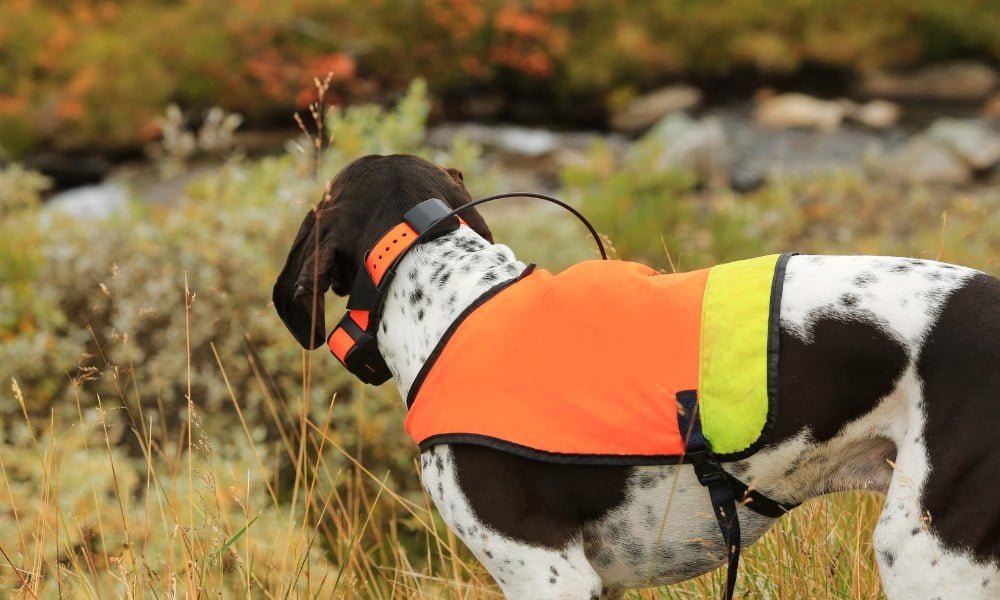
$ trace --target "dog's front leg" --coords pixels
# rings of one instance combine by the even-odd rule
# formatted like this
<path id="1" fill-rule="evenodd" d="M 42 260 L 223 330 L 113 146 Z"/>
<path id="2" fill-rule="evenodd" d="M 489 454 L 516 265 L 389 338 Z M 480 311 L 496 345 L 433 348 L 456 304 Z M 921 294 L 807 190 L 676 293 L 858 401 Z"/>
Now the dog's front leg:
<path id="1" fill-rule="evenodd" d="M 588 562 L 584 552 L 582 538 L 578 537 L 558 549 L 535 546 L 505 536 L 485 525 L 476 515 L 458 481 L 452 453 L 448 445 L 440 445 L 422 453 L 421 460 L 423 484 L 445 522 L 466 545 L 497 581 L 507 599 L 558 600 L 599 600 L 602 591 L 600 578 Z"/>

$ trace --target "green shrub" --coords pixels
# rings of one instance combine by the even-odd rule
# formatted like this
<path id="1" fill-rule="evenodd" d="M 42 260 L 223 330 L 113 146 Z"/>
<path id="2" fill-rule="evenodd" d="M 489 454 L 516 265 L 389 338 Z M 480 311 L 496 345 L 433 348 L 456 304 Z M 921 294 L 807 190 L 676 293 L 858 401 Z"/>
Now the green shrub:
<path id="1" fill-rule="evenodd" d="M 996 273 L 1000 268 L 1000 212 L 995 210 L 1000 197 L 993 187 L 970 192 L 918 187 L 899 187 L 849 174 L 780 180 L 746 196 L 724 189 L 695 190 L 693 174 L 662 169 L 661 154 L 667 150 L 651 135 L 622 157 L 600 143 L 595 144 L 585 162 L 564 169 L 562 176 L 563 194 L 579 203 L 584 212 L 608 236 L 622 259 L 643 260 L 664 269 L 690 270 L 725 261 L 778 252 L 905 255 L 945 260 Z"/>
<path id="2" fill-rule="evenodd" d="M 196 179 L 177 202 L 167 207 L 134 204 L 127 214 L 98 223 L 57 217 L 41 220 L 34 211 L 22 211 L 19 219 L 0 220 L 0 298 L 5 299 L 0 315 L 0 380 L 18 379 L 33 414 L 46 415 L 51 408 L 68 410 L 73 378 L 84 377 L 83 392 L 113 398 L 138 398 L 148 412 L 164 405 L 167 414 L 179 414 L 186 403 L 188 349 L 190 345 L 192 394 L 199 407 L 215 412 L 230 402 L 211 345 L 228 361 L 230 381 L 252 417 L 262 410 L 259 386 L 246 359 L 251 352 L 278 386 L 276 390 L 294 412 L 301 397 L 301 355 L 270 306 L 270 289 L 304 213 L 319 199 L 324 183 L 313 179 L 313 156 L 295 150 L 286 155 L 254 161 L 229 161 L 210 175 Z M 357 155 L 373 152 L 416 152 L 467 171 L 471 180 L 487 186 L 491 178 L 479 163 L 477 148 L 459 141 L 451 152 L 433 152 L 421 147 L 427 108 L 425 86 L 419 81 L 394 111 L 372 107 L 332 109 L 328 120 L 336 134 L 320 169 L 327 178 Z M 339 369 L 323 368 L 315 373 L 314 400 L 324 407 L 332 390 L 347 389 L 347 379 Z M 12 415 L 20 409 L 6 401 L 0 403 L 0 414 Z M 138 381 L 144 382 L 144 391 L 130 389 Z"/>

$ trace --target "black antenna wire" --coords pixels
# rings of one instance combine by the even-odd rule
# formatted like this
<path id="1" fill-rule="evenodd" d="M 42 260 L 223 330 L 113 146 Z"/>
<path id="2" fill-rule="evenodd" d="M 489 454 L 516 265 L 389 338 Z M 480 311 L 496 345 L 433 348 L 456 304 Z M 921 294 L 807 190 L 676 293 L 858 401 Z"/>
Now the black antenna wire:
<path id="1" fill-rule="evenodd" d="M 411 247 L 415 246 L 425 239 L 433 230 L 435 225 L 470 208 L 495 200 L 507 198 L 523 197 L 540 199 L 558 205 L 571 213 L 585 225 L 597 245 L 602 260 L 608 260 L 607 252 L 598 233 L 592 224 L 575 208 L 563 201 L 544 194 L 532 192 L 509 192 L 488 196 L 471 201 L 453 210 L 437 219 L 421 234 L 416 238 Z"/>

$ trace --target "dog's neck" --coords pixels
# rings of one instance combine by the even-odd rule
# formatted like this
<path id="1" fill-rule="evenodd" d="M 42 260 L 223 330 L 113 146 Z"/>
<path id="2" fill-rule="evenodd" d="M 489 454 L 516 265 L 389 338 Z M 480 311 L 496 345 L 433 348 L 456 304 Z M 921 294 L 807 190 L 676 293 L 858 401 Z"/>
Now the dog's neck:
<path id="1" fill-rule="evenodd" d="M 504 245 L 490 243 L 465 225 L 455 231 L 415 247 L 406 254 L 397 268 L 396 276 L 389 287 L 377 336 L 379 350 L 391 370 L 404 402 L 420 369 L 447 329 L 459 314 L 486 291 L 500 283 L 518 277 L 527 266 L 516 259 L 512 251 Z"/>

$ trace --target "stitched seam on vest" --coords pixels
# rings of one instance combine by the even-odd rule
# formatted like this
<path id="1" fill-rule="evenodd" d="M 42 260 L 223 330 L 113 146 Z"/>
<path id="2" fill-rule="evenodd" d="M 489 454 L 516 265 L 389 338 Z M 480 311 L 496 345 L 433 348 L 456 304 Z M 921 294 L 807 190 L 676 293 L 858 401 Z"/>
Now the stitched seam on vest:
<path id="1" fill-rule="evenodd" d="M 550 463 L 584 465 L 631 466 L 650 465 L 673 465 L 682 464 L 684 455 L 627 455 L 562 453 L 539 450 L 490 436 L 466 433 L 449 433 L 430 436 L 418 444 L 421 452 L 439 444 L 469 444 L 482 446 L 506 452 L 526 458 Z"/>
<path id="2" fill-rule="evenodd" d="M 411 408 L 423 383 L 450 339 L 461 325 L 474 311 L 501 292 L 516 283 L 533 273 L 536 265 L 530 263 L 521 274 L 514 278 L 497 284 L 487 290 L 462 311 L 452 322 L 445 331 L 418 372 L 407 394 L 406 403 L 407 411 Z"/>

